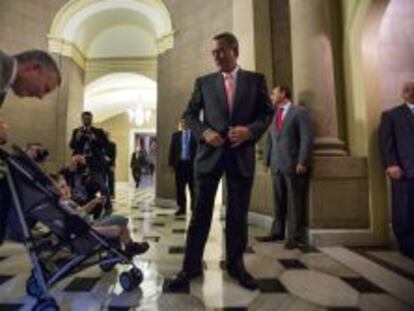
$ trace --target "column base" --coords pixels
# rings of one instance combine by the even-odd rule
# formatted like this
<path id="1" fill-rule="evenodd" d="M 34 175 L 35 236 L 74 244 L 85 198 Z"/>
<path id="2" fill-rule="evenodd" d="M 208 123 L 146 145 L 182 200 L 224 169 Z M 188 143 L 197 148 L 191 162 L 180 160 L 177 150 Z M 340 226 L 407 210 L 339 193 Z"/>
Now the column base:
<path id="1" fill-rule="evenodd" d="M 369 188 L 368 181 L 367 162 L 365 158 L 357 157 L 329 157 L 315 156 L 313 170 L 310 182 L 309 193 L 309 229 L 370 229 L 369 197 Z"/>
<path id="2" fill-rule="evenodd" d="M 347 155 L 346 146 L 344 142 L 339 139 L 335 137 L 316 137 L 315 140 L 315 145 L 313 153 L 317 156 L 345 156 Z"/>

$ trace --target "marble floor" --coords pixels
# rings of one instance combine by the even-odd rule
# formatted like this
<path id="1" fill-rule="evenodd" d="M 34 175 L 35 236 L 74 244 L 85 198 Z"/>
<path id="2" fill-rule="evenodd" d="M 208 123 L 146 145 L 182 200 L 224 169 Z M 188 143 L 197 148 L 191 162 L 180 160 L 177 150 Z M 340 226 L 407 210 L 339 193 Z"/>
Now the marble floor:
<path id="1" fill-rule="evenodd" d="M 245 257 L 246 266 L 258 280 L 261 290 L 249 291 L 242 288 L 230 278 L 222 268 L 224 223 L 217 207 L 215 212 L 214 219 L 204 258 L 204 276 L 193 281 L 190 287 L 179 292 L 171 292 L 164 284 L 180 269 L 183 255 L 188 217 L 174 217 L 174 210 L 153 205 L 153 189 L 147 185 L 138 191 L 125 186 L 118 189 L 115 211 L 129 217 L 134 237 L 148 241 L 152 247 L 147 253 L 134 259 L 144 273 L 144 281 L 137 290 L 127 293 L 122 291 L 117 276 L 125 267 L 119 267 L 110 273 L 104 273 L 97 267 L 93 267 L 63 281 L 53 288 L 52 292 L 63 310 L 89 311 L 98 310 L 170 310 L 280 310 L 305 311 L 309 310 L 344 311 L 393 311 L 414 310 L 414 262 L 392 250 L 376 249 L 350 249 L 342 247 L 312 248 L 288 251 L 279 243 L 257 243 L 253 236 L 264 234 L 265 230 L 254 225 L 249 225 L 249 245 Z M 0 249 L 0 311 L 19 310 L 30 310 L 35 300 L 25 295 L 25 282 L 31 269 L 24 248 L 16 244 L 6 243 Z"/>

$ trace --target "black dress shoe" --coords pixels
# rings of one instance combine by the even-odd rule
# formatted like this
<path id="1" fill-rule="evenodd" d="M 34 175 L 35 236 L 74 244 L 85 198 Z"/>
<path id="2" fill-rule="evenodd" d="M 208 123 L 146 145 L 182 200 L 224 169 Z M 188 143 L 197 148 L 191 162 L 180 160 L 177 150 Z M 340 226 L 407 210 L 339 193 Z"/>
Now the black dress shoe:
<path id="1" fill-rule="evenodd" d="M 286 242 L 284 246 L 285 249 L 291 250 L 299 247 L 300 246 L 300 242 L 299 242 L 295 240 L 290 240 L 286 241 Z"/>
<path id="2" fill-rule="evenodd" d="M 232 278 L 236 279 L 241 286 L 247 289 L 251 290 L 255 290 L 259 287 L 256 281 L 252 275 L 243 267 L 234 268 L 228 267 L 228 273 Z"/>
<path id="3" fill-rule="evenodd" d="M 271 242 L 284 240 L 284 237 L 283 237 L 279 235 L 271 235 L 267 236 L 262 236 L 256 237 L 256 240 L 260 242 Z"/>
<path id="4" fill-rule="evenodd" d="M 184 271 L 180 271 L 175 277 L 175 278 L 170 281 L 168 285 L 169 289 L 173 290 L 179 290 L 189 286 L 189 284 L 191 280 L 200 276 L 203 274 L 201 270 L 191 273 L 189 273 Z"/>

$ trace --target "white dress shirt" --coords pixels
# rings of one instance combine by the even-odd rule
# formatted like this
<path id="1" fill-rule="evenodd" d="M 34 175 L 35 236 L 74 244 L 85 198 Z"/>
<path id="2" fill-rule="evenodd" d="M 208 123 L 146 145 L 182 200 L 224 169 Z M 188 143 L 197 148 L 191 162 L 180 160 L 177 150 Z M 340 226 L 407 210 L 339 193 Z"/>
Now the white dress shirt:
<path id="1" fill-rule="evenodd" d="M 9 80 L 6 85 L 5 85 L 3 89 L 0 90 L 0 93 L 4 93 L 8 92 L 11 87 L 15 81 L 16 80 L 17 72 L 17 61 L 14 57 L 13 60 L 13 64 L 12 73 Z"/>
<path id="2" fill-rule="evenodd" d="M 222 72 L 223 78 L 226 79 L 226 75 L 230 74 L 232 76 L 233 80 L 233 93 L 235 92 L 237 84 L 237 80 L 238 72 L 240 69 L 239 65 L 238 67 L 237 65 L 236 67 L 233 71 L 229 73 L 225 72 Z"/>
<path id="3" fill-rule="evenodd" d="M 284 105 L 279 107 L 278 109 L 283 108 L 282 116 L 282 120 L 284 120 L 288 112 L 288 111 L 292 105 L 292 103 L 293 102 L 289 101 Z"/>

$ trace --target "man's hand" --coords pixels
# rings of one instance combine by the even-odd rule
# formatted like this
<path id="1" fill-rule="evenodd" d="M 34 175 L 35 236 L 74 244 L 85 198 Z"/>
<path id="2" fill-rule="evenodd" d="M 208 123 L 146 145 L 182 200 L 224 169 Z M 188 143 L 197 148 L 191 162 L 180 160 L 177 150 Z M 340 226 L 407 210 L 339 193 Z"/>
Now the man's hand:
<path id="1" fill-rule="evenodd" d="M 306 166 L 301 164 L 298 164 L 296 167 L 296 174 L 298 175 L 302 175 L 307 173 L 307 171 L 308 171 Z"/>
<path id="2" fill-rule="evenodd" d="M 394 180 L 400 180 L 403 176 L 404 174 L 402 170 L 398 165 L 393 165 L 395 166 L 391 166 L 387 167 L 386 171 L 386 175 L 390 178 Z"/>
<path id="3" fill-rule="evenodd" d="M 1 121 L 0 122 L 0 145 L 5 145 L 3 144 L 7 143 L 9 136 L 9 128 L 7 124 Z"/>
<path id="4" fill-rule="evenodd" d="M 228 136 L 231 143 L 231 147 L 236 147 L 240 145 L 251 137 L 251 134 L 249 129 L 245 126 L 237 126 L 235 127 L 231 127 Z"/>
<path id="5" fill-rule="evenodd" d="M 216 132 L 212 130 L 208 130 L 203 133 L 203 138 L 206 143 L 215 147 L 218 147 L 224 144 L 224 141 L 222 137 Z"/>

